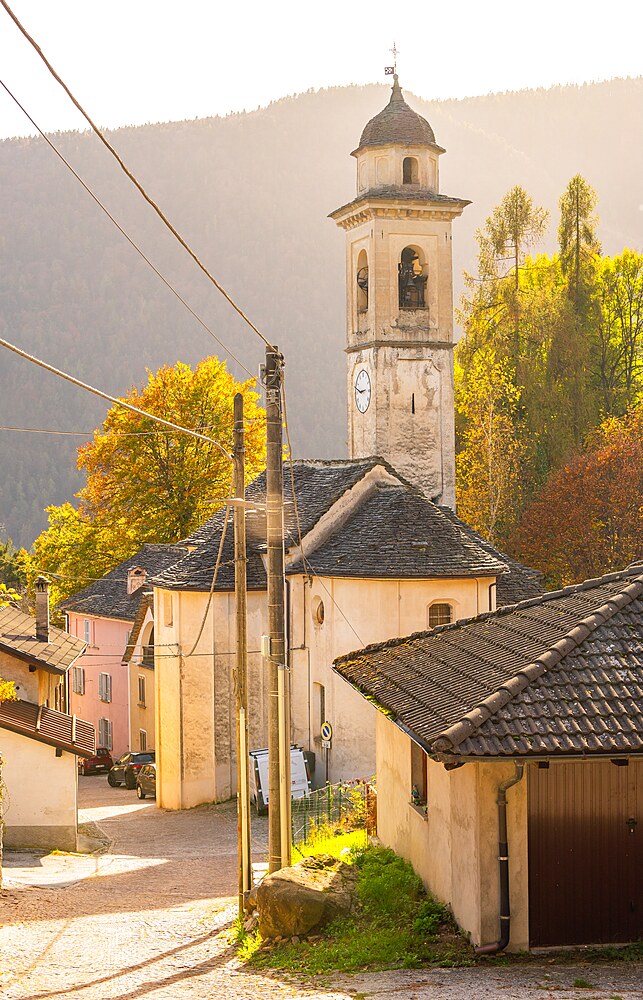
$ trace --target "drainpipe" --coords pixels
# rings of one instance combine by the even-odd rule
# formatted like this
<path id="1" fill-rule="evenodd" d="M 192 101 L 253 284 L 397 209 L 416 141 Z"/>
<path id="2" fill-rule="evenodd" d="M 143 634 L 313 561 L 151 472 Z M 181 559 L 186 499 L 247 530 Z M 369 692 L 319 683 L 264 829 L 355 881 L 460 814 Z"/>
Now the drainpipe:
<path id="1" fill-rule="evenodd" d="M 507 802 L 506 793 L 509 788 L 516 784 L 522 779 L 524 772 L 524 765 L 516 762 L 514 776 L 499 784 L 497 802 L 498 808 L 499 848 L 498 860 L 499 864 L 500 903 L 500 936 L 497 942 L 475 948 L 476 955 L 493 955 L 505 949 L 509 943 L 510 933 L 509 865 L 507 835 Z"/>

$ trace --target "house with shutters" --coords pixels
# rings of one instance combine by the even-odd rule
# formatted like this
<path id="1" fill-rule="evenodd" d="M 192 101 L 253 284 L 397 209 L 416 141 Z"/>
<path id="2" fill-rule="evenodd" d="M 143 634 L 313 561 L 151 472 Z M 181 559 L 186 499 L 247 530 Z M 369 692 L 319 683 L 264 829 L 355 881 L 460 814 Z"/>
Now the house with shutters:
<path id="1" fill-rule="evenodd" d="M 12 606 L 0 608 L 0 677 L 14 682 L 17 699 L 0 703 L 0 760 L 5 792 L 0 799 L 1 818 L 4 828 L 4 844 L 8 847 L 35 847 L 46 849 L 77 850 L 77 758 L 93 754 L 95 745 L 93 727 L 83 719 L 67 712 L 66 695 L 68 674 L 84 651 L 84 642 L 49 624 L 48 581 L 40 576 L 36 581 L 36 616 L 32 617 Z"/>
<path id="2" fill-rule="evenodd" d="M 69 690 L 70 710 L 89 721 L 96 730 L 98 746 L 107 748 L 116 754 L 154 747 L 154 622 L 151 612 L 141 619 L 139 613 L 143 605 L 149 611 L 149 602 L 145 602 L 147 578 L 175 561 L 186 552 L 181 546 L 146 544 L 138 552 L 101 578 L 92 582 L 59 606 L 66 615 L 68 632 L 86 643 L 86 651 L 71 670 Z M 128 644 L 136 624 L 137 654 L 133 657 L 128 651 Z"/>
<path id="3" fill-rule="evenodd" d="M 551 946 L 622 943 L 643 938 L 643 565 L 442 626 L 358 649 L 336 659 L 333 668 L 351 693 L 361 696 L 376 716 L 378 810 L 378 835 L 382 842 L 410 861 L 432 893 L 451 907 L 456 919 L 483 953 Z"/>

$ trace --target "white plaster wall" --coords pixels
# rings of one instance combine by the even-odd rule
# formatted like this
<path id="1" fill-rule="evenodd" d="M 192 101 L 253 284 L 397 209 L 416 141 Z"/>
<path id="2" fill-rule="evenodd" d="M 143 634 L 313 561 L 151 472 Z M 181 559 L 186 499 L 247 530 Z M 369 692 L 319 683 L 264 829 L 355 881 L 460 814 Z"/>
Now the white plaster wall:
<path id="1" fill-rule="evenodd" d="M 456 617 L 467 617 L 489 609 L 489 579 L 412 581 L 315 578 L 311 587 L 304 576 L 289 577 L 291 617 L 288 626 L 292 723 L 291 739 L 317 755 L 317 781 L 371 776 L 375 771 L 375 709 L 331 670 L 333 658 L 368 644 L 427 628 L 427 606 L 437 600 L 453 603 Z M 195 654 L 189 656 L 207 604 L 207 593 L 181 592 L 175 595 L 176 612 L 172 626 L 162 623 L 157 611 L 162 591 L 155 590 L 158 654 L 156 661 L 156 733 L 158 804 L 165 808 L 186 808 L 203 802 L 224 800 L 236 792 L 235 700 L 232 673 L 235 661 L 235 619 L 233 594 L 215 594 Z M 267 631 L 266 592 L 250 592 L 248 598 L 249 748 L 254 749 L 267 746 L 267 671 L 258 652 L 262 634 Z M 333 725 L 334 735 L 326 772 L 326 754 L 322 751 L 318 720 L 311 715 L 313 684 L 323 684 L 326 694 L 326 720 Z M 324 601 L 325 621 L 320 627 L 313 622 L 312 605 L 317 596 Z M 184 656 L 172 653 L 180 648 Z"/>
<path id="2" fill-rule="evenodd" d="M 16 685 L 16 694 L 22 700 L 39 704 L 39 686 L 38 671 L 29 672 L 29 664 L 0 650 L 0 677 L 6 680 L 14 681 Z"/>
<path id="3" fill-rule="evenodd" d="M 427 818 L 422 818 L 410 804 L 411 772 L 411 740 L 381 713 L 377 712 L 377 735 L 378 834 L 382 842 L 410 861 L 429 890 L 452 908 L 455 918 L 476 945 L 496 941 L 499 935 L 499 898 L 497 790 L 500 783 L 515 773 L 512 763 L 470 763 L 449 772 L 439 763 L 428 760 Z M 508 825 L 511 933 L 509 951 L 528 949 L 527 781 L 523 780 L 508 791 Z"/>
<path id="4" fill-rule="evenodd" d="M 0 729 L 0 755 L 2 759 L 2 774 L 8 792 L 3 802 L 3 818 L 6 825 L 5 842 L 6 846 L 35 846 L 75 850 L 77 823 L 77 757 L 65 751 L 57 758 L 55 748 L 4 729 Z"/>

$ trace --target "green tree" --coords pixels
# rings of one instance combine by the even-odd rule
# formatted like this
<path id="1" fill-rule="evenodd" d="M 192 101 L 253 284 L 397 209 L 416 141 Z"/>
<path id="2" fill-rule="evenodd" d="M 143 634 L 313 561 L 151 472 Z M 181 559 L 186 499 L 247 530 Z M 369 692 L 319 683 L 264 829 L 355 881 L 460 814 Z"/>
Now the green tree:
<path id="1" fill-rule="evenodd" d="M 545 209 L 534 205 L 533 200 L 521 186 L 516 186 L 510 190 L 488 218 L 483 229 L 478 231 L 479 254 L 478 259 L 480 280 L 495 285 L 493 296 L 511 317 L 514 342 L 512 352 L 516 363 L 521 351 L 520 335 L 521 303 L 521 274 L 528 251 L 539 242 L 546 230 L 549 214 Z"/>
<path id="2" fill-rule="evenodd" d="M 593 282 L 594 262 L 601 252 L 601 246 L 597 233 L 598 218 L 595 212 L 597 204 L 597 193 L 580 174 L 576 174 L 570 181 L 559 202 L 560 216 L 558 231 L 559 248 L 562 271 L 568 284 L 570 294 L 577 305 L 581 306 L 588 296 Z"/>
<path id="3" fill-rule="evenodd" d="M 31 577 L 40 572 L 51 573 L 56 583 L 51 595 L 53 603 L 81 588 L 135 552 L 145 542 L 173 543 L 182 539 L 213 514 L 229 493 L 233 466 L 217 446 L 182 433 L 164 430 L 150 419 L 115 405 L 110 409 L 101 428 L 95 432 L 93 440 L 78 449 L 78 466 L 87 473 L 86 485 L 78 492 L 79 504 L 48 508 L 49 526 L 36 540 L 29 564 Z M 210 436 L 230 452 L 233 445 L 233 402 L 236 391 L 244 395 L 246 430 L 246 471 L 249 482 L 265 465 L 265 417 L 252 381 L 237 384 L 222 362 L 213 357 L 203 361 L 193 370 L 182 362 L 149 374 L 146 386 L 131 389 L 125 400 L 145 411 Z"/>
<path id="4" fill-rule="evenodd" d="M 16 549 L 10 538 L 5 542 L 0 542 L 0 583 L 4 584 L 14 589 L 24 587 L 26 582 L 25 561 L 26 553 L 24 549 Z"/>
<path id="5" fill-rule="evenodd" d="M 595 377 L 599 387 L 601 407 L 605 413 L 623 414 L 640 396 L 643 373 L 641 364 L 643 349 L 643 254 L 626 248 L 621 255 L 601 260 L 597 270 L 597 284 L 599 304 L 595 354 Z"/>

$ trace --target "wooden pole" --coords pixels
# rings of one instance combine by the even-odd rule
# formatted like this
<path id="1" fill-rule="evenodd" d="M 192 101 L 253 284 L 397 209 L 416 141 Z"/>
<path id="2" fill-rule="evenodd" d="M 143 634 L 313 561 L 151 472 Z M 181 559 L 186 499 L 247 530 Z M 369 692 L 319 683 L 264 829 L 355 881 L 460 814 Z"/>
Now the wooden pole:
<path id="1" fill-rule="evenodd" d="M 234 549 L 236 628 L 236 671 L 235 678 L 237 757 L 237 778 L 239 894 L 239 917 L 243 919 L 244 893 L 252 887 L 249 785 L 248 728 L 247 634 L 246 540 L 245 515 L 245 448 L 243 396 L 240 392 L 234 396 L 234 447 L 233 452 L 235 497 L 237 501 L 234 506 Z"/>
<path id="2" fill-rule="evenodd" d="M 283 676 L 285 665 L 284 602 L 283 475 L 283 447 L 281 397 L 282 357 L 276 348 L 267 348 L 264 378 L 266 394 L 267 449 L 266 460 L 267 566 L 268 630 L 270 645 L 268 660 L 268 688 L 269 812 L 269 872 L 276 871 L 283 866 L 282 849 L 282 823 L 281 808 L 283 800 L 282 783 L 284 767 L 281 754 L 283 743 L 282 733 L 283 711 L 279 709 L 283 700 Z"/>

